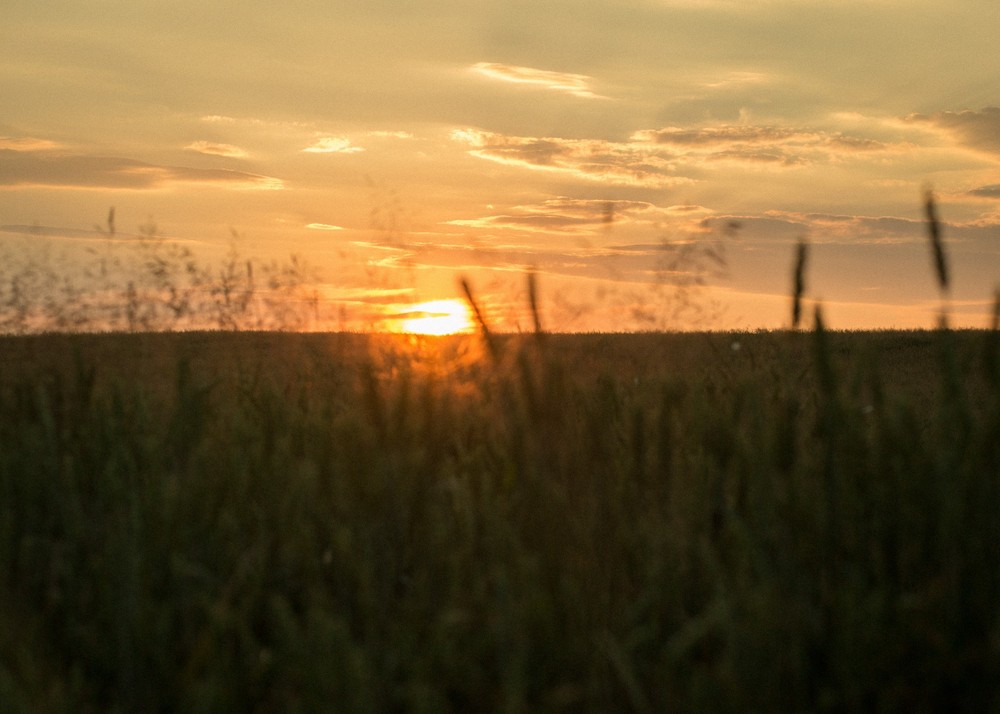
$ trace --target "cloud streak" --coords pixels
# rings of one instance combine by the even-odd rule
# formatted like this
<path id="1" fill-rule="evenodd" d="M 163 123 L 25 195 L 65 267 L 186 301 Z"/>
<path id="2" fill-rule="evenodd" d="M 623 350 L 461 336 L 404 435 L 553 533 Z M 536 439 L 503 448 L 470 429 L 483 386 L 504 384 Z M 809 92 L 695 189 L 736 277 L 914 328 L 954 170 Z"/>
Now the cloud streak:
<path id="1" fill-rule="evenodd" d="M 634 132 L 627 141 L 513 136 L 470 128 L 453 130 L 452 140 L 469 145 L 469 154 L 498 163 L 572 174 L 579 178 L 626 186 L 660 188 L 680 185 L 698 180 L 701 172 L 719 163 L 741 164 L 748 167 L 767 165 L 780 168 L 832 163 L 901 151 L 907 147 L 862 137 L 833 132 L 747 125 L 721 125 L 697 128 L 668 127 Z"/>
<path id="2" fill-rule="evenodd" d="M 944 111 L 931 114 L 912 114 L 905 118 L 907 122 L 927 125 L 948 135 L 963 146 L 1000 157 L 1000 107 L 993 106 L 978 110 Z"/>
<path id="3" fill-rule="evenodd" d="M 593 78 L 586 75 L 560 72 L 498 63 L 478 62 L 469 69 L 473 72 L 491 79 L 510 83 L 528 85 L 565 93 L 575 97 L 587 99 L 608 99 L 592 91 L 590 87 Z"/>
<path id="4" fill-rule="evenodd" d="M 842 215 L 836 214 L 769 211 L 763 214 L 743 216 L 734 215 L 706 217 L 700 224 L 705 231 L 720 231 L 727 222 L 740 224 L 740 238 L 756 245 L 770 244 L 791 245 L 799 236 L 808 235 L 811 241 L 817 244 L 852 246 L 881 245 L 918 245 L 922 252 L 927 242 L 927 225 L 926 220 L 891 216 Z M 997 230 L 1000 226 L 1000 216 L 991 221 L 983 219 L 975 221 L 943 223 L 945 241 L 955 247 L 965 245 L 991 246 L 996 243 Z"/>
<path id="5" fill-rule="evenodd" d="M 311 223 L 304 226 L 308 229 L 324 231 L 339 231 L 346 230 L 342 227 L 337 225 L 322 223 Z"/>
<path id="6" fill-rule="evenodd" d="M 653 151 L 625 143 L 599 140 L 583 140 L 552 137 L 518 137 L 471 129 L 462 129 L 452 132 L 452 139 L 470 146 L 469 153 L 477 157 L 503 164 L 570 174 L 581 179 L 630 186 L 661 188 L 690 182 L 690 178 L 675 175 L 669 164 Z"/>
<path id="7" fill-rule="evenodd" d="M 990 185 L 979 187 L 970 191 L 969 194 L 976 197 L 981 198 L 1000 199 L 1000 184 Z"/>
<path id="8" fill-rule="evenodd" d="M 517 206 L 507 213 L 471 219 L 461 219 L 449 221 L 445 224 L 466 228 L 487 229 L 511 229 L 522 232 L 559 234 L 564 233 L 589 234 L 608 228 L 613 224 L 640 222 L 648 223 L 665 214 L 649 202 L 630 200 L 575 199 L 564 197 L 545 200 L 537 205 Z"/>
<path id="9" fill-rule="evenodd" d="M 365 151 L 364 147 L 355 146 L 348 138 L 342 137 L 322 137 L 306 148 L 302 150 L 305 153 L 317 153 L 321 154 L 332 153 L 351 154 Z"/>
<path id="10" fill-rule="evenodd" d="M 188 150 L 208 155 L 218 156 L 228 158 L 247 158 L 249 155 L 247 151 L 237 146 L 228 144 L 203 141 L 196 141 L 184 147 Z"/>
<path id="11" fill-rule="evenodd" d="M 119 157 L 40 153 L 0 150 L 0 187 L 50 187 L 92 189 L 121 189 L 144 190 L 157 189 L 179 184 L 198 184 L 237 189 L 277 190 L 284 186 L 280 179 L 251 173 L 220 169 L 203 169 L 186 167 L 157 165 Z"/>
<path id="12" fill-rule="evenodd" d="M 55 150 L 61 146 L 55 142 L 50 140 L 29 137 L 6 137 L 0 136 L 0 150 L 27 152 Z"/>
<path id="13" fill-rule="evenodd" d="M 709 127 L 691 128 L 670 127 L 654 130 L 644 130 L 632 134 L 633 141 L 665 147 L 689 157 L 701 157 L 708 161 L 728 161 L 776 164 L 790 166 L 829 162 L 874 152 L 887 152 L 897 147 L 876 140 L 833 132 L 762 125 L 722 125 Z"/>

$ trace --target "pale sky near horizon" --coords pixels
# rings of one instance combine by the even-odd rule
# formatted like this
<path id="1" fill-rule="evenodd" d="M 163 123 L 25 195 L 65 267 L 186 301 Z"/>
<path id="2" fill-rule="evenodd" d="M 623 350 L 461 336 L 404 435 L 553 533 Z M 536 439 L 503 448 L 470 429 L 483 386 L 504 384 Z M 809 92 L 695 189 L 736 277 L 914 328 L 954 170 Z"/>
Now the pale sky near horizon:
<path id="1" fill-rule="evenodd" d="M 152 216 L 167 237 L 216 251 L 236 230 L 247 253 L 303 255 L 322 274 L 323 298 L 352 327 L 381 326 L 411 303 L 461 297 L 457 279 L 467 276 L 498 329 L 526 327 L 524 269 L 536 270 L 546 325 L 560 330 L 615 330 L 669 327 L 764 328 L 787 326 L 794 245 L 801 236 L 811 243 L 807 289 L 834 328 L 933 327 L 939 304 L 921 199 L 927 186 L 936 192 L 953 279 L 950 306 L 954 325 L 986 327 L 1000 272 L 1000 8 L 985 0 L 945 3 L 920 0 L 570 0 L 493 2 L 444 0 L 243 2 L 7 0 L 0 38 L 0 247 L 49 242 L 64 251 L 115 208 L 119 229 L 127 234 Z M 677 261 L 679 245 L 721 248 L 724 267 L 688 247 L 695 259 Z M 705 287 L 679 295 L 671 284 L 698 270 Z M 697 323 L 675 308 L 684 299 L 701 306 Z"/>

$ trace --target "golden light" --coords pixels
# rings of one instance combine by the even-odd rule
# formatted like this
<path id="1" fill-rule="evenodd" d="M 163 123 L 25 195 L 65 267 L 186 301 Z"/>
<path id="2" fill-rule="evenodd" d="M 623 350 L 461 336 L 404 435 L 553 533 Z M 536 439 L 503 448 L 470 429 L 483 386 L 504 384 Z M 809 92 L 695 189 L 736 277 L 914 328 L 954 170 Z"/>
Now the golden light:
<path id="1" fill-rule="evenodd" d="M 474 327 L 468 306 L 460 300 L 442 299 L 412 305 L 403 312 L 413 317 L 402 317 L 400 323 L 400 332 L 428 335 L 445 335 L 471 331 Z"/>

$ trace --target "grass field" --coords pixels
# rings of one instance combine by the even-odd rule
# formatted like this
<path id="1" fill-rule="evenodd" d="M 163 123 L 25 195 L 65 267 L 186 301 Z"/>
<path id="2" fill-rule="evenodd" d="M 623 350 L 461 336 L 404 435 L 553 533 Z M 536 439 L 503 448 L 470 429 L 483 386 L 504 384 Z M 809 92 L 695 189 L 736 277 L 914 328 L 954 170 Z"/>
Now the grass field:
<path id="1" fill-rule="evenodd" d="M 4 711 L 629 711 L 996 710 L 1000 701 L 1000 388 L 996 332 L 827 333 L 788 333 L 498 336 L 495 356 L 474 336 L 439 338 L 335 334 L 216 333 L 0 337 L 0 698 Z"/>

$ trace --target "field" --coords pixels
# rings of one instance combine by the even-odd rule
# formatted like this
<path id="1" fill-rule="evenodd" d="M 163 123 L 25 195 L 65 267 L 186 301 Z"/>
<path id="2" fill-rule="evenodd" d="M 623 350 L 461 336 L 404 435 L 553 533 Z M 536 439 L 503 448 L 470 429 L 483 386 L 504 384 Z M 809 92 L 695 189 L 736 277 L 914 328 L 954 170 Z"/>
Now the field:
<path id="1" fill-rule="evenodd" d="M 990 711 L 1000 707 L 1000 369 L 997 332 L 832 333 L 814 332 L 495 336 L 492 352 L 478 336 L 438 338 L 344 334 L 211 333 L 0 337 L 0 687 L 3 711 L 636 711 Z"/>

